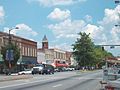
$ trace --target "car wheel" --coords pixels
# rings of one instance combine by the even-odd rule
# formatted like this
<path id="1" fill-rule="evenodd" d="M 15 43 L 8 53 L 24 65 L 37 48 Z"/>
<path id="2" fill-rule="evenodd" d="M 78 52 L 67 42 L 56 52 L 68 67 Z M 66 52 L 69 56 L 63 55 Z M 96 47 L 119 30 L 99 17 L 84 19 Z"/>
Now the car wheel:
<path id="1" fill-rule="evenodd" d="M 25 73 L 22 73 L 22 75 L 25 75 Z"/>

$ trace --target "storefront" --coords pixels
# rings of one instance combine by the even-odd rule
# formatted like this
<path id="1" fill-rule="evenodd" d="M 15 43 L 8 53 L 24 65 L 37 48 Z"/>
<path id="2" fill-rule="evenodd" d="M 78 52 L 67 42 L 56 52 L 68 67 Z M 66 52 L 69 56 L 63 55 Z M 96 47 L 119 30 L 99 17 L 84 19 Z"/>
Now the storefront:
<path id="1" fill-rule="evenodd" d="M 4 73 L 3 72 L 4 66 L 4 64 L 1 53 L 0 55 L 0 74 Z"/>
<path id="2" fill-rule="evenodd" d="M 25 69 L 29 68 L 32 68 L 36 63 L 37 65 L 37 58 L 35 57 L 30 57 L 24 56 L 23 55 L 22 60 L 20 63 L 22 66 L 22 68 L 27 68 Z"/>

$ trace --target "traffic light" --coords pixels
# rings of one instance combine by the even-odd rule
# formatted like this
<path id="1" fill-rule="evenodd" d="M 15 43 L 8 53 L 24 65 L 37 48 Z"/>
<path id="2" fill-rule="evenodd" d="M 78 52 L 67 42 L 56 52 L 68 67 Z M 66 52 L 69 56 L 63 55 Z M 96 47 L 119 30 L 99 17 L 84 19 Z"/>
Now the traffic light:
<path id="1" fill-rule="evenodd" d="M 110 49 L 116 48 L 114 46 L 110 46 Z"/>
<path id="2" fill-rule="evenodd" d="M 104 46 L 102 46 L 102 51 L 104 51 Z"/>

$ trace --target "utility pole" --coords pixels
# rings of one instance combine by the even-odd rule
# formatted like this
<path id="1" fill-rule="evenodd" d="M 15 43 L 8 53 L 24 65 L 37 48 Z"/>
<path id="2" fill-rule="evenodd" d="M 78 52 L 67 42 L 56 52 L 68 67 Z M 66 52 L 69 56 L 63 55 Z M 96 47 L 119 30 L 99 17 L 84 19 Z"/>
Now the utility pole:
<path id="1" fill-rule="evenodd" d="M 8 42 L 8 46 L 9 46 L 7 51 L 6 52 L 6 60 L 8 60 L 9 66 L 8 64 L 9 70 L 8 76 L 9 75 L 11 74 L 11 60 L 13 60 L 14 59 L 13 54 L 13 50 L 11 48 L 11 33 L 10 35 L 11 30 L 16 29 L 20 29 L 18 27 L 14 27 L 16 28 L 9 29 L 9 32 L 8 37 L 9 35 Z"/>

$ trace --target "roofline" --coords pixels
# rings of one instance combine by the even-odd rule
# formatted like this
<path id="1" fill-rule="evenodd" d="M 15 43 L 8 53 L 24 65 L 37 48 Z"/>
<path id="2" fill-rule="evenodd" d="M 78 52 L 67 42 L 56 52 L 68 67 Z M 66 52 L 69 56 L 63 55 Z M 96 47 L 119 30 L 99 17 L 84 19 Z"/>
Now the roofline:
<path id="1" fill-rule="evenodd" d="M 10 34 L 11 35 L 20 39 L 26 40 L 32 42 L 36 43 L 38 42 L 28 39 L 18 36 L 14 35 L 15 34 Z M 5 35 L 9 35 L 8 33 L 4 32 L 1 32 L 0 30 L 0 33 L 7 34 Z"/>

